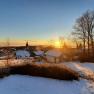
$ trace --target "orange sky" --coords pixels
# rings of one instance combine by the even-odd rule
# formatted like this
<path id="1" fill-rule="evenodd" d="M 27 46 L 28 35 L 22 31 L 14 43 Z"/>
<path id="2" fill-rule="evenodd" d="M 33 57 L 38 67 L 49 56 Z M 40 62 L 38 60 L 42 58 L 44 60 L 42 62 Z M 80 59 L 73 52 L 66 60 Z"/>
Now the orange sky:
<path id="1" fill-rule="evenodd" d="M 29 45 L 49 45 L 49 42 L 47 40 L 14 40 L 10 39 L 9 42 L 10 45 L 13 46 L 21 46 L 25 45 L 27 41 L 28 41 Z M 7 44 L 7 40 L 0 40 L 0 46 L 6 46 Z"/>
<path id="2" fill-rule="evenodd" d="M 10 46 L 24 46 L 26 43 L 28 41 L 29 45 L 54 45 L 56 47 L 60 47 L 59 40 L 58 39 L 54 40 L 41 40 L 35 39 L 31 40 L 21 40 L 13 39 L 9 39 L 9 42 Z M 74 45 L 71 40 L 64 39 L 64 40 L 63 44 L 64 42 L 69 46 L 73 46 Z M 5 40 L 0 40 L 0 46 L 7 46 L 7 39 Z"/>

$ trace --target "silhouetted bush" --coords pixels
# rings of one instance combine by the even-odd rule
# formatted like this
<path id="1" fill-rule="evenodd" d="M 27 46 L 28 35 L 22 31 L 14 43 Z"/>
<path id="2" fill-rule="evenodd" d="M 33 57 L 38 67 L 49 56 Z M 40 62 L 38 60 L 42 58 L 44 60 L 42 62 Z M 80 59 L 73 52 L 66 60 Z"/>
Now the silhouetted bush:
<path id="1" fill-rule="evenodd" d="M 88 56 L 87 52 L 86 54 L 81 54 L 79 58 L 80 62 L 94 62 L 94 56 L 90 54 Z"/>
<path id="2" fill-rule="evenodd" d="M 0 68 L 0 78 L 3 78 L 10 75 L 10 68 Z"/>
<path id="3" fill-rule="evenodd" d="M 78 80 L 79 78 L 79 74 L 67 67 L 62 65 L 63 66 L 61 66 L 54 64 L 33 64 L 31 65 L 27 65 L 19 66 L 11 67 L 10 74 L 19 74 L 23 75 L 38 76 L 45 77 L 57 79 L 64 80 Z"/>

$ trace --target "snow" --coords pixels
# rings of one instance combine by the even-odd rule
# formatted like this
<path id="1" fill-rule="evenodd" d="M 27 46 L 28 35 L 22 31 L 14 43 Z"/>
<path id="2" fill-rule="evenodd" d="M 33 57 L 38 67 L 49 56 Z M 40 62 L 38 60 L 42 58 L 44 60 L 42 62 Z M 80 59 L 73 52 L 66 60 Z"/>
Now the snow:
<path id="1" fill-rule="evenodd" d="M 94 82 L 88 82 L 90 83 L 87 82 L 85 87 L 84 87 L 82 91 L 83 93 L 84 94 L 94 94 Z"/>
<path id="2" fill-rule="evenodd" d="M 82 80 L 78 81 L 80 82 L 74 81 L 66 81 L 56 80 L 45 78 L 38 77 L 26 76 L 14 75 L 16 76 L 10 76 L 0 80 L 0 92 L 3 94 L 84 94 L 85 90 L 85 87 L 86 81 Z"/>
<path id="3" fill-rule="evenodd" d="M 90 70 L 94 72 L 94 63 L 90 63 L 86 62 L 87 63 L 74 62 L 63 62 L 60 64 L 64 64 L 73 69 L 77 71 L 81 70 L 81 68 L 86 68 L 84 69 Z"/>
<path id="4" fill-rule="evenodd" d="M 46 55 L 49 56 L 56 57 L 60 57 L 62 54 L 62 52 L 58 50 L 54 49 L 52 50 L 50 50 L 46 52 Z"/>
<path id="5" fill-rule="evenodd" d="M 55 63 L 56 61 L 57 63 L 61 60 L 60 59 L 59 57 L 63 54 L 62 53 L 60 50 L 56 49 L 53 49 L 48 51 L 45 53 L 45 54 L 48 61 L 51 62 Z"/>
<path id="6" fill-rule="evenodd" d="M 72 63 L 74 62 L 71 62 L 67 63 L 62 63 L 64 64 L 71 68 L 72 69 L 78 72 L 79 72 L 80 75 L 88 77 L 86 76 L 88 76 L 93 78 L 94 80 L 94 63 L 82 63 L 76 62 Z"/>
<path id="7" fill-rule="evenodd" d="M 28 51 L 24 50 L 19 50 L 17 51 L 16 52 L 16 56 L 17 58 L 21 58 L 30 57 L 30 53 Z"/>
<path id="8" fill-rule="evenodd" d="M 26 76 L 16 75 L 13 75 L 6 77 L 2 79 L 0 79 L 0 93 L 3 94 L 22 94 L 20 93 L 25 94 L 94 94 L 94 81 L 91 80 L 87 80 L 83 78 L 80 79 L 80 81 L 70 81 L 58 80 L 46 78 L 38 77 Z M 63 64 L 78 72 L 80 74 L 84 76 L 92 77 L 93 79 L 94 75 L 94 63 L 90 63 L 86 62 L 88 63 L 72 62 L 62 62 L 64 63 L 58 64 L 56 64 L 62 67 L 62 64 Z M 24 63 L 24 59 L 17 59 L 19 60 L 12 59 L 14 60 L 10 60 L 11 66 L 14 65 L 19 65 Z M 4 66 L 4 65 L 6 61 L 7 60 L 0 60 L 0 66 Z M 39 64 L 43 63 L 44 62 L 39 61 L 41 62 L 35 62 Z"/>
<path id="9" fill-rule="evenodd" d="M 81 94 L 94 94 L 94 63 L 90 63 L 86 62 L 88 63 L 73 62 L 67 62 L 69 63 L 64 63 L 62 64 L 66 65 L 72 69 L 76 71 L 81 75 L 84 80 L 87 79 L 86 82 L 85 86 L 84 86 Z"/>
<path id="10" fill-rule="evenodd" d="M 86 67 L 88 69 L 90 69 L 94 71 L 94 63 L 90 63 L 86 62 L 88 63 L 82 63 L 81 66 Z"/>
<path id="11" fill-rule="evenodd" d="M 43 56 L 44 55 L 44 51 L 35 51 L 34 53 L 39 56 Z"/>

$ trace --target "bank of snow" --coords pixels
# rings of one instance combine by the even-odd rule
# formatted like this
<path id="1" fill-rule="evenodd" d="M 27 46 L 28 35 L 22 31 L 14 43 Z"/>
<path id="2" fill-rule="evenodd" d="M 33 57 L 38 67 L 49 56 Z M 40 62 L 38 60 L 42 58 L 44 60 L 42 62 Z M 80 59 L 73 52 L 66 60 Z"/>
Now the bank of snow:
<path id="1" fill-rule="evenodd" d="M 83 67 L 87 67 L 85 68 L 90 69 L 94 72 L 94 63 L 90 63 L 86 62 L 87 63 L 81 63 L 82 68 Z"/>
<path id="2" fill-rule="evenodd" d="M 86 81 L 83 80 L 79 81 L 72 81 L 72 82 L 70 81 L 56 80 L 45 78 L 38 77 L 26 76 L 14 75 L 16 76 L 10 76 L 0 80 L 0 94 L 84 94 L 86 88 L 85 87 Z"/>

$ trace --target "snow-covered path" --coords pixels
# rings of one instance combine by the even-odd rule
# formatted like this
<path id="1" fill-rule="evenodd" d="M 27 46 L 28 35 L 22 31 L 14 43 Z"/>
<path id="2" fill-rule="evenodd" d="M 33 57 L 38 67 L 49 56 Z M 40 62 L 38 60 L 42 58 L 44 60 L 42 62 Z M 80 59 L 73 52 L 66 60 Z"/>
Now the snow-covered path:
<path id="1" fill-rule="evenodd" d="M 80 70 L 79 71 L 80 76 L 84 78 L 89 80 L 93 80 L 94 82 L 94 74 L 93 70 L 86 67 L 81 66 L 81 64 L 79 64 L 75 63 L 74 66 L 78 69 L 76 70 Z"/>
<path id="2" fill-rule="evenodd" d="M 86 80 L 86 84 L 83 88 L 82 90 L 82 94 L 94 94 L 94 64 L 92 63 L 63 63 L 72 69 L 76 71 L 80 74 L 81 78 L 87 79 Z"/>
<path id="3" fill-rule="evenodd" d="M 86 67 L 88 66 L 84 64 L 86 63 L 64 63 L 64 65 L 66 65 L 72 69 L 78 72 L 82 78 L 84 78 L 90 80 L 94 80 L 94 69 L 93 71 L 90 67 Z M 94 67 L 94 64 L 92 64 L 90 65 Z"/>

